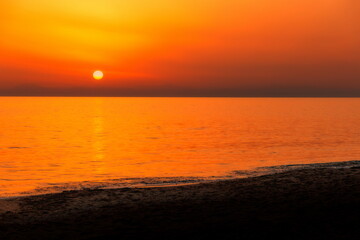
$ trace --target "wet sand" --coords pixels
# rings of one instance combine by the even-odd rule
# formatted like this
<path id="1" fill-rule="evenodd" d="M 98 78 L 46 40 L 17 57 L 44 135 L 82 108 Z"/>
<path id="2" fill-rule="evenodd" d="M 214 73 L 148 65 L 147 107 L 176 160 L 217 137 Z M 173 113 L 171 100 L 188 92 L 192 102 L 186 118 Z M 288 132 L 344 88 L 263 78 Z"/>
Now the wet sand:
<path id="1" fill-rule="evenodd" d="M 0 200 L 0 239 L 136 239 L 208 239 L 213 236 L 222 239 L 255 239 L 260 237 L 266 240 L 270 237 L 292 239 L 360 239 L 360 212 L 357 208 L 360 203 L 360 167 L 350 168 L 325 168 L 296 170 L 264 176 L 191 185 L 154 188 L 134 188 L 70 191 L 55 194 Z"/>

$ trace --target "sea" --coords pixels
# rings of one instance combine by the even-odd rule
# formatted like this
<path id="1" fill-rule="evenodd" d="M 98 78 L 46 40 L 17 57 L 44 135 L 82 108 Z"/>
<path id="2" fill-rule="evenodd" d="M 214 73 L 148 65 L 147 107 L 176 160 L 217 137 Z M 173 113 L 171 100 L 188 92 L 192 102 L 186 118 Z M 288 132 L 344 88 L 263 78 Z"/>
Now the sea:
<path id="1" fill-rule="evenodd" d="M 0 198 L 41 194 L 83 189 L 161 186 L 196 183 L 269 174 L 301 168 L 324 167 L 345 167 L 360 166 L 360 98 L 176 98 L 108 97 L 0 97 Z"/>

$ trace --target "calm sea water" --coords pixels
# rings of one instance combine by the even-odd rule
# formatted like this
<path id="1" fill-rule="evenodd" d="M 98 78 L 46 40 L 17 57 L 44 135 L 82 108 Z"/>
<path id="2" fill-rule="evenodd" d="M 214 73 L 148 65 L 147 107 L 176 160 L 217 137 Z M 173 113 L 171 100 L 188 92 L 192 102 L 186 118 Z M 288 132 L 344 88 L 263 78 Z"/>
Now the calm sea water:
<path id="1" fill-rule="evenodd" d="M 109 187 L 130 184 L 191 182 L 200 179 L 213 179 L 231 176 L 238 171 L 278 165 L 321 163 L 355 160 L 360 159 L 360 99 L 322 98 L 168 98 L 127 98 L 17 97 L 0 97 L 0 197 L 36 193 L 49 192 L 88 187 Z"/>

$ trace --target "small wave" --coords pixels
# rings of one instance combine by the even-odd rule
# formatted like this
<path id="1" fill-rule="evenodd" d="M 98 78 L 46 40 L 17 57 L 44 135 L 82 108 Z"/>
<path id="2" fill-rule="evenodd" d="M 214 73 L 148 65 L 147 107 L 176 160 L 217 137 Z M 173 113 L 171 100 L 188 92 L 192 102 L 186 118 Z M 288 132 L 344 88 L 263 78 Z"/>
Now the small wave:
<path id="1" fill-rule="evenodd" d="M 144 187 L 159 187 L 168 186 L 183 185 L 199 183 L 211 181 L 219 179 L 219 177 L 208 177 L 204 178 L 200 177 L 151 177 L 147 178 L 126 178 L 112 179 L 100 181 L 85 181 L 81 182 L 59 183 L 48 183 L 31 191 L 21 192 L 19 196 L 37 195 L 53 193 L 66 191 L 79 190 L 89 190 L 102 189 L 121 188 Z"/>
<path id="2" fill-rule="evenodd" d="M 7 148 L 10 149 L 25 149 L 30 147 L 28 147 L 14 146 L 13 146 Z"/>
<path id="3" fill-rule="evenodd" d="M 339 162 L 322 163 L 306 164 L 298 164 L 284 165 L 272 166 L 264 167 L 260 167 L 250 170 L 241 170 L 233 171 L 234 174 L 238 176 L 249 177 L 264 175 L 272 174 L 289 171 L 292 170 L 307 169 L 324 168 L 345 168 L 360 167 L 360 161 L 356 160 L 353 161 Z"/>

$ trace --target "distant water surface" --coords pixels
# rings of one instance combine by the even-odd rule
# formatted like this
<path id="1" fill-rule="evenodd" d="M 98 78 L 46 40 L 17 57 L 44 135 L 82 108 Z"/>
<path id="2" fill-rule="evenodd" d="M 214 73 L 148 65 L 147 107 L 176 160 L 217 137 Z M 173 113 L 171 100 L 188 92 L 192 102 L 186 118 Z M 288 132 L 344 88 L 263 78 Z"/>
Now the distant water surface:
<path id="1" fill-rule="evenodd" d="M 243 171 L 264 167 L 283 165 L 337 162 L 360 159 L 360 99 L 354 98 L 86 98 L 64 97 L 0 97 L 0 197 L 36 193 L 51 192 L 90 186 L 109 187 L 119 184 L 166 183 L 192 182 L 201 179 L 222 179 Z"/>

